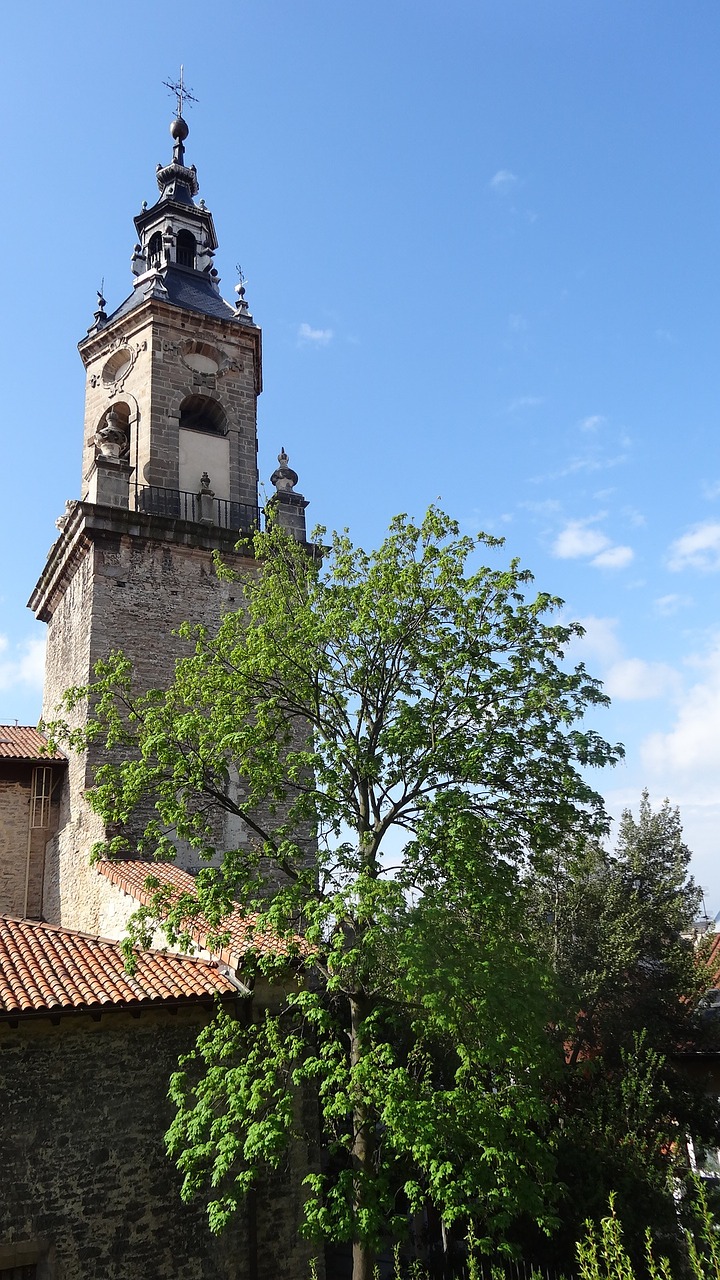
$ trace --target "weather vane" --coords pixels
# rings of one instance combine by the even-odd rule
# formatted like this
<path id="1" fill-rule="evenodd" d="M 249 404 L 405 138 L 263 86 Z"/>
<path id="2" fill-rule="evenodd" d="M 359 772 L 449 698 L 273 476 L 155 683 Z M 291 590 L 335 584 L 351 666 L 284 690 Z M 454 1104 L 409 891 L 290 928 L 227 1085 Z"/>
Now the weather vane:
<path id="1" fill-rule="evenodd" d="M 183 107 L 183 103 L 193 103 L 199 101 L 187 88 L 184 83 L 184 67 L 181 63 L 179 82 L 164 81 L 163 83 L 177 99 L 177 113 L 178 117 L 182 117 Z"/>

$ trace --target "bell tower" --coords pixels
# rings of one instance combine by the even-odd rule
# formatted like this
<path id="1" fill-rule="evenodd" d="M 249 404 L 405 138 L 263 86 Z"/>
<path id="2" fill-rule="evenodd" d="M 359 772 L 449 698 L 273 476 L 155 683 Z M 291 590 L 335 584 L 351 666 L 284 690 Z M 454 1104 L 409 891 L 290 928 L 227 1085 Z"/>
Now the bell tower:
<path id="1" fill-rule="evenodd" d="M 213 258 L 218 243 L 211 213 L 200 198 L 196 168 L 186 164 L 187 124 L 179 113 L 170 128 L 173 144 L 172 161 L 157 168 L 158 199 L 134 218 L 137 237 L 130 265 L 135 280 L 131 294 L 109 315 L 101 294 L 90 330 L 78 345 L 86 379 L 80 498 L 69 502 L 57 523 L 60 530 L 29 603 L 48 628 L 43 717 L 52 721 L 65 688 L 90 682 L 96 661 L 121 648 L 132 662 L 138 689 L 165 688 L 185 645 L 174 633 L 183 622 L 215 628 L 225 610 L 234 606 L 236 587 L 216 577 L 212 561 L 216 551 L 240 573 L 254 571 L 250 535 L 259 522 L 256 406 L 262 383 L 261 334 L 249 311 L 241 278 L 234 306 L 222 298 Z M 92 932 L 97 923 L 97 878 L 88 867 L 89 849 L 105 833 L 84 797 L 99 757 L 92 750 L 71 760 L 58 831 L 46 850 L 43 909 L 46 920 Z"/>

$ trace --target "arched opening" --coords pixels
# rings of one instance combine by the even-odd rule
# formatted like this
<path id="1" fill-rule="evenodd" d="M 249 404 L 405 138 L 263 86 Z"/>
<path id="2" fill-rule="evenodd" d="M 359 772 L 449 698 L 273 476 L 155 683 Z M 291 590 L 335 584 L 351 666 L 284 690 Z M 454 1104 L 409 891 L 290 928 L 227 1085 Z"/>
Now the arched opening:
<path id="1" fill-rule="evenodd" d="M 159 231 L 152 235 L 148 244 L 147 255 L 148 265 L 149 269 L 159 269 L 162 264 L 162 237 Z"/>
<path id="2" fill-rule="evenodd" d="M 178 232 L 176 243 L 176 261 L 179 265 L 194 268 L 196 259 L 196 240 L 193 234 L 185 228 Z"/>
<path id="3" fill-rule="evenodd" d="M 217 435 L 225 435 L 227 430 L 225 413 L 221 405 L 210 397 L 199 395 L 190 395 L 180 405 L 180 414 L 179 425 L 181 429 L 200 431 Z"/>

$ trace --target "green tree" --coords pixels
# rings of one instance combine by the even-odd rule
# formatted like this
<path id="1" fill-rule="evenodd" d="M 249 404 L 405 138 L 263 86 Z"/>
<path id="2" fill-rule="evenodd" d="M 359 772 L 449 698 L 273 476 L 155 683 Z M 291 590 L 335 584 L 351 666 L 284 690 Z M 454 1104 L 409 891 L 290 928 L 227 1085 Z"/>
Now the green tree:
<path id="1" fill-rule="evenodd" d="M 693 946 L 692 929 L 702 895 L 689 875 L 690 851 L 683 839 L 679 811 L 666 802 L 654 813 L 646 790 L 641 797 L 638 818 L 626 809 L 620 820 L 615 850 L 611 852 L 594 840 L 557 847 L 529 883 L 530 925 L 537 949 L 553 967 L 562 1014 L 558 1026 L 558 1053 L 565 1062 L 555 1098 L 562 1127 L 557 1147 L 560 1178 L 567 1190 L 559 1211 L 563 1226 L 558 1240 L 569 1264 L 584 1219 L 599 1217 L 610 1193 L 616 1192 L 631 1248 L 641 1260 L 645 1226 L 677 1242 L 676 1181 L 687 1173 L 683 1142 L 686 1132 L 706 1139 L 717 1132 L 717 1107 L 678 1065 L 678 1055 L 713 1044 L 698 1002 L 710 983 L 703 950 Z"/>
<path id="2" fill-rule="evenodd" d="M 353 1242 L 354 1280 L 369 1280 L 378 1243 L 402 1232 L 407 1212 L 431 1203 L 448 1226 L 473 1221 L 481 1241 L 500 1240 L 519 1213 L 547 1226 L 551 1219 L 554 1162 L 546 1136 L 548 982 L 524 939 L 519 872 L 564 842 L 599 837 L 606 825 L 602 802 L 587 782 L 585 768 L 614 762 L 621 752 L 578 723 L 588 707 L 605 703 L 597 681 L 563 665 L 565 646 L 578 629 L 551 619 L 562 602 L 545 594 L 528 599 L 531 576 L 514 562 L 506 568 L 477 567 L 478 551 L 498 548 L 493 539 L 461 537 L 453 521 L 432 509 L 420 525 L 398 516 L 380 548 L 370 555 L 335 534 L 321 564 L 275 527 L 256 540 L 257 574 L 242 581 L 243 608 L 225 617 L 217 636 L 192 632 L 196 652 L 180 661 L 170 690 L 136 696 L 126 659 L 113 655 L 92 687 L 93 722 L 75 741 L 99 736 L 126 760 L 99 769 L 92 800 L 117 833 L 103 852 L 170 856 L 176 839 L 190 840 L 203 857 L 214 854 L 214 808 L 236 812 L 252 834 L 251 845 L 226 853 L 221 874 L 205 868 L 197 878 L 197 901 L 180 900 L 169 913 L 168 926 L 182 934 L 184 919 L 198 908 L 219 922 L 232 897 L 285 942 L 283 956 L 256 955 L 257 970 L 276 975 L 294 947 L 305 980 L 287 990 L 280 1011 L 246 1026 L 218 1016 L 171 1085 L 178 1112 L 168 1142 L 185 1176 L 184 1195 L 206 1194 L 213 1227 L 220 1230 L 264 1168 L 278 1168 L 299 1131 L 298 1091 L 313 1089 L 319 1101 L 323 1166 L 306 1178 L 305 1229 L 316 1236 Z M 147 813 L 148 798 L 153 810 L 138 834 L 136 810 Z"/>

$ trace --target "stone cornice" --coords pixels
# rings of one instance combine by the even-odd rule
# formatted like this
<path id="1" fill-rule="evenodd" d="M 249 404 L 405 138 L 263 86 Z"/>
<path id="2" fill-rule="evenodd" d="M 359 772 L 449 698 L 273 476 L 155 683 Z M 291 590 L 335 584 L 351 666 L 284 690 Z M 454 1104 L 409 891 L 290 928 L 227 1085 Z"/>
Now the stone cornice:
<path id="1" fill-rule="evenodd" d="M 226 320 L 202 312 L 190 311 L 156 298 L 149 298 L 139 305 L 81 340 L 78 344 L 78 350 L 85 367 L 106 348 L 108 338 L 121 334 L 129 340 L 144 328 L 150 320 L 159 320 L 175 330 L 178 326 L 178 312 L 197 325 L 233 342 L 245 337 L 256 352 L 256 395 L 262 391 L 262 331 L 256 324 L 230 317 Z"/>
<path id="2" fill-rule="evenodd" d="M 59 537 L 49 551 L 45 567 L 27 603 L 40 621 L 49 621 L 78 565 L 94 543 L 110 537 L 125 536 L 143 541 L 161 542 L 209 551 L 217 551 L 236 568 L 250 568 L 255 565 L 254 554 L 235 551 L 240 536 L 238 531 L 200 524 L 180 519 L 78 501 L 70 513 Z"/>

